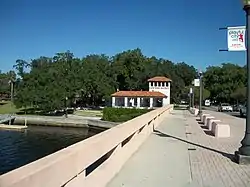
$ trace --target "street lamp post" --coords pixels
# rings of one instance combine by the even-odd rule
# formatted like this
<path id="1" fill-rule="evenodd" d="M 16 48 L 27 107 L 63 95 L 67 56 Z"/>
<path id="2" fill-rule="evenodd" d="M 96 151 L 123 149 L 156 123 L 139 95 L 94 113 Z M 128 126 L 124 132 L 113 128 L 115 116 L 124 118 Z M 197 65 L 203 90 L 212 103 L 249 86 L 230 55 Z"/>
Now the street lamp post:
<path id="1" fill-rule="evenodd" d="M 67 104 L 68 97 L 65 97 L 65 117 L 67 118 L 68 117 Z"/>
<path id="2" fill-rule="evenodd" d="M 235 152 L 236 157 L 236 161 L 240 164 L 250 164 L 250 112 L 249 108 L 250 104 L 250 96 L 249 98 L 250 90 L 250 49 L 249 51 L 250 43 L 250 32 L 249 28 L 250 24 L 250 0 L 243 0 L 244 10 L 246 13 L 246 36 L 247 42 L 246 40 L 247 48 L 247 55 L 246 53 L 247 59 L 247 96 L 246 115 L 246 128 L 244 137 L 241 142 L 242 146 L 240 147 L 238 151 Z"/>
<path id="3" fill-rule="evenodd" d="M 14 82 L 12 77 L 9 81 L 10 86 L 10 90 L 11 94 L 10 92 L 11 96 L 11 101 L 10 108 L 12 108 L 14 101 Z M 10 111 L 11 111 L 11 110 L 10 109 Z"/>
<path id="4" fill-rule="evenodd" d="M 189 108 L 194 107 L 192 105 L 192 101 L 193 89 L 191 86 L 190 88 L 188 96 L 189 94 Z"/>
<path id="5" fill-rule="evenodd" d="M 194 95 L 194 87 L 193 87 L 192 100 L 192 107 L 194 107 L 194 98 L 195 100 Z"/>
<path id="6" fill-rule="evenodd" d="M 192 93 L 187 94 L 189 95 L 189 108 L 193 107 L 192 106 L 192 98 L 191 100 L 192 96 L 191 98 Z"/>
<path id="7" fill-rule="evenodd" d="M 13 97 L 14 99 L 14 93 L 13 95 L 14 89 L 14 85 L 13 84 L 14 82 L 12 78 L 9 82 L 10 86 L 11 97 L 11 101 L 13 104 L 14 100 Z"/>
<path id="8" fill-rule="evenodd" d="M 202 114 L 202 105 L 203 91 L 202 77 L 202 73 L 200 70 L 199 75 L 200 92 L 199 105 L 199 111 L 198 115 L 201 116 Z"/>

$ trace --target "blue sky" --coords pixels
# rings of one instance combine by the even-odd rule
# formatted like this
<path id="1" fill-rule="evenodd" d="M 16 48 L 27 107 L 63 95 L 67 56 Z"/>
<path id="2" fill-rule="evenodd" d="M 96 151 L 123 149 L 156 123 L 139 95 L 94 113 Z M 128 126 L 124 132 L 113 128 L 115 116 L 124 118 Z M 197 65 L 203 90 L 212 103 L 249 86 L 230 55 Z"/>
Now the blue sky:
<path id="1" fill-rule="evenodd" d="M 219 27 L 245 25 L 245 15 L 242 7 L 241 0 L 213 0 L 207 1 L 203 0 L 87 0 L 21 0 L 0 0 L 0 70 L 5 71 L 10 70 L 17 59 L 29 60 L 41 56 L 52 56 L 57 52 L 62 52 L 68 50 L 72 51 L 77 57 L 82 57 L 88 54 L 102 54 L 113 55 L 122 51 L 139 47 L 146 56 L 154 56 L 168 59 L 175 62 L 179 62 L 183 61 L 194 66 L 198 69 L 203 69 L 210 65 L 218 65 L 224 62 L 231 62 L 243 65 L 245 64 L 245 52 L 218 52 L 220 48 L 227 49 L 226 31 L 219 31 Z"/>

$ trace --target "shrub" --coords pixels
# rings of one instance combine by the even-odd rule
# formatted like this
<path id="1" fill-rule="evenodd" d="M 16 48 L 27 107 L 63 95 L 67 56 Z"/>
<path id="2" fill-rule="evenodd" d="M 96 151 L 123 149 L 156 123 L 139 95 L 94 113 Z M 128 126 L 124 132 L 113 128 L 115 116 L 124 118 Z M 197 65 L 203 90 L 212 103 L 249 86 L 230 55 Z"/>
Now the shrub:
<path id="1" fill-rule="evenodd" d="M 152 110 L 144 109 L 137 109 L 123 108 L 119 108 L 105 107 L 103 111 L 103 120 L 107 121 L 118 122 L 124 122 L 132 119 L 136 117 L 146 113 Z"/>

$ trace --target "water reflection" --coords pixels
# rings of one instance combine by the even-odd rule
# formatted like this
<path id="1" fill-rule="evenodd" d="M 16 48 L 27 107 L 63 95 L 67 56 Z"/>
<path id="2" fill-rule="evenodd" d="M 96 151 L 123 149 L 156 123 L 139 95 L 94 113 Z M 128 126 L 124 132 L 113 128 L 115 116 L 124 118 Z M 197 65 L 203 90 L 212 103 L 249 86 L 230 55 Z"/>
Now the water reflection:
<path id="1" fill-rule="evenodd" d="M 0 130 L 0 175 L 43 157 L 61 149 L 101 132 L 100 130 L 93 130 L 85 128 L 71 128 L 51 127 L 47 127 L 33 126 L 21 131 L 13 130 Z"/>

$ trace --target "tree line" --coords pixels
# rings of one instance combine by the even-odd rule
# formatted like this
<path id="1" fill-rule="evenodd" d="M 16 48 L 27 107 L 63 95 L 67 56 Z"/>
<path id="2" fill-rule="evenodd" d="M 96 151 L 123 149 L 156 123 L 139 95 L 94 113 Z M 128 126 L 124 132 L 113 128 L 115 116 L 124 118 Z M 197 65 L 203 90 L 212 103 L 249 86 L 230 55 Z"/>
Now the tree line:
<path id="1" fill-rule="evenodd" d="M 15 71 L 11 71 L 7 73 L 0 73 L 0 93 L 10 93 L 9 79 L 14 81 L 14 102 L 17 107 L 35 107 L 44 110 L 49 110 L 60 109 L 66 106 L 75 106 L 77 102 L 86 105 L 98 105 L 110 103 L 110 95 L 118 90 L 148 90 L 148 84 L 147 79 L 157 76 L 165 76 L 172 79 L 171 92 L 171 103 L 177 103 L 188 98 L 188 90 L 192 85 L 192 81 L 198 76 L 196 68 L 183 62 L 177 63 L 165 59 L 145 56 L 140 49 L 134 49 L 119 53 L 111 57 L 103 54 L 99 55 L 95 54 L 86 56 L 82 58 L 75 57 L 74 54 L 69 51 L 61 53 L 57 53 L 52 57 L 41 57 L 28 61 L 18 59 L 14 65 Z M 216 66 L 208 67 L 204 75 L 204 98 L 210 98 L 217 101 L 230 102 L 237 100 L 242 100 L 242 96 L 246 85 L 246 68 L 236 65 L 227 63 L 220 66 Z M 198 101 L 198 89 L 195 89 L 196 101 Z"/>
<path id="2" fill-rule="evenodd" d="M 218 102 L 239 103 L 244 103 L 246 99 L 247 76 L 247 70 L 246 66 L 241 67 L 241 66 L 235 64 L 229 63 L 224 63 L 220 66 L 211 66 L 207 68 L 205 73 L 204 76 L 204 85 L 207 90 L 209 90 L 210 94 L 210 98 Z"/>

